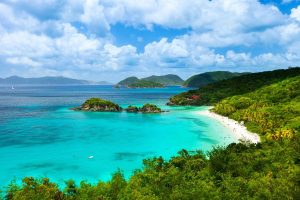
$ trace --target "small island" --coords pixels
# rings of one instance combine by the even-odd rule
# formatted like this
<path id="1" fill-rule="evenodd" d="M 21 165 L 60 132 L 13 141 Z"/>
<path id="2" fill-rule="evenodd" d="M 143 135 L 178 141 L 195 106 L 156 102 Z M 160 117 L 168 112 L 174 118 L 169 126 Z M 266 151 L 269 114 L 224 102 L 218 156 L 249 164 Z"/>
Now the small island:
<path id="1" fill-rule="evenodd" d="M 124 110 L 131 113 L 135 113 L 139 112 L 140 109 L 139 108 L 135 106 L 130 105 Z"/>
<path id="2" fill-rule="evenodd" d="M 100 98 L 92 98 L 87 100 L 79 107 L 72 108 L 72 110 L 82 111 L 86 111 L 103 112 L 121 112 L 123 109 L 119 105 L 107 100 L 104 100 Z"/>
<path id="3" fill-rule="evenodd" d="M 134 76 L 124 79 L 118 83 L 116 84 L 115 88 L 125 87 L 126 88 L 162 88 L 168 86 L 176 85 L 177 86 L 182 84 L 184 82 L 183 81 L 180 77 L 176 75 L 168 74 L 169 75 L 157 76 L 151 76 L 144 78 L 142 78 L 140 79 Z"/>
<path id="4" fill-rule="evenodd" d="M 138 109 L 141 111 L 139 112 L 146 113 L 158 113 L 165 112 L 163 111 L 158 107 L 155 105 L 151 104 L 147 103 L 149 104 L 145 104 L 142 108 Z"/>
<path id="5" fill-rule="evenodd" d="M 87 100 L 86 100 L 81 106 L 73 108 L 71 108 L 71 110 L 80 111 L 102 112 L 121 112 L 124 110 L 129 113 L 157 113 L 166 112 L 162 110 L 156 105 L 147 103 L 140 108 L 131 105 L 124 109 L 120 106 L 117 104 L 110 101 L 99 98 L 92 98 Z"/>
<path id="6" fill-rule="evenodd" d="M 144 113 L 156 113 L 167 112 L 162 110 L 157 106 L 152 104 L 150 104 L 148 103 L 144 105 L 140 108 L 139 108 L 135 106 L 131 106 L 131 105 L 126 108 L 125 111 L 132 113 L 139 113 L 137 112 Z"/>

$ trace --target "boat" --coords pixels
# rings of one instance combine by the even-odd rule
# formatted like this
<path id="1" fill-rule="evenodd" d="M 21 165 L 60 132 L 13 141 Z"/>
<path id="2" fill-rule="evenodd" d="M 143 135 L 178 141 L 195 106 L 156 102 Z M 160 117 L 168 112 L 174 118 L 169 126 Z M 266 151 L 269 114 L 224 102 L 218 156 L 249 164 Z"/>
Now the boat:
<path id="1" fill-rule="evenodd" d="M 13 91 L 15 89 L 13 85 L 11 88 Z"/>

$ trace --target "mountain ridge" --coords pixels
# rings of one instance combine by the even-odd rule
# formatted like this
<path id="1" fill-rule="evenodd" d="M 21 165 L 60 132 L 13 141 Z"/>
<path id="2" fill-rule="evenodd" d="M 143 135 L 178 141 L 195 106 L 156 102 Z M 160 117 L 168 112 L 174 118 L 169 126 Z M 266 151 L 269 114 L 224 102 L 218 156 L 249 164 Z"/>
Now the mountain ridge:
<path id="1" fill-rule="evenodd" d="M 165 86 L 176 85 L 180 85 L 183 83 L 183 79 L 181 79 L 178 75 L 172 74 L 168 74 L 166 75 L 152 75 L 148 77 L 142 78 L 140 78 L 140 79 L 134 76 L 131 76 L 124 79 L 117 83 L 117 86 L 123 86 L 127 87 L 134 84 L 138 84 L 140 82 L 146 82 L 155 84 L 160 84 Z"/>
<path id="2" fill-rule="evenodd" d="M 0 85 L 88 85 L 93 84 L 106 85 L 110 85 L 112 84 L 105 81 L 98 81 L 100 82 L 94 81 L 90 81 L 77 79 L 60 76 L 49 76 L 39 77 L 27 78 L 19 76 L 10 76 L 6 78 L 0 78 Z"/>

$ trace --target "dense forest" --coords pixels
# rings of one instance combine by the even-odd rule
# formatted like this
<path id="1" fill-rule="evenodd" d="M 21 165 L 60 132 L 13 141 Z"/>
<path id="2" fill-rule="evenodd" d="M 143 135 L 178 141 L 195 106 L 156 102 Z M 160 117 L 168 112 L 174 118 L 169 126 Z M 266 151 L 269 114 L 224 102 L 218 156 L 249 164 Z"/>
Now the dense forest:
<path id="1" fill-rule="evenodd" d="M 66 187 L 62 190 L 48 179 L 35 179 L 31 177 L 24 178 L 21 186 L 12 182 L 4 193 L 5 199 L 110 199 L 143 199 L 147 200 L 170 199 L 278 199 L 300 199 L 300 143 L 299 139 L 300 123 L 300 68 L 250 74 L 213 84 L 199 90 L 179 95 L 180 97 L 190 95 L 203 95 L 199 98 L 195 98 L 193 104 L 202 105 L 206 103 L 214 105 L 214 111 L 239 121 L 244 121 L 247 128 L 259 134 L 263 142 L 256 144 L 251 144 L 247 142 L 233 143 L 225 147 L 217 147 L 207 153 L 199 151 L 193 152 L 182 150 L 175 156 L 169 160 L 165 160 L 161 157 L 157 157 L 143 161 L 143 168 L 135 171 L 133 175 L 126 181 L 121 171 L 117 171 L 108 182 L 100 182 L 94 185 L 84 182 L 77 184 L 73 180 L 66 181 Z M 200 98 L 206 94 L 205 101 Z"/>
<path id="2" fill-rule="evenodd" d="M 264 136 L 269 140 L 278 140 L 283 138 L 287 138 L 291 139 L 295 138 L 295 134 L 300 131 L 300 75 L 293 78 L 289 78 L 278 83 L 272 84 L 270 86 L 266 86 L 253 92 L 248 93 L 241 95 L 229 97 L 216 104 L 213 111 L 224 116 L 228 116 L 237 121 L 244 121 L 251 131 L 259 133 Z"/>
<path id="3" fill-rule="evenodd" d="M 284 70 L 278 70 L 247 74 L 229 79 L 220 81 L 207 85 L 196 90 L 191 90 L 187 92 L 176 95 L 170 99 L 169 105 L 212 105 L 227 97 L 244 94 L 250 92 L 267 85 L 278 82 L 287 78 L 291 77 L 300 76 L 300 68 L 298 67 L 296 68 L 291 68 Z"/>

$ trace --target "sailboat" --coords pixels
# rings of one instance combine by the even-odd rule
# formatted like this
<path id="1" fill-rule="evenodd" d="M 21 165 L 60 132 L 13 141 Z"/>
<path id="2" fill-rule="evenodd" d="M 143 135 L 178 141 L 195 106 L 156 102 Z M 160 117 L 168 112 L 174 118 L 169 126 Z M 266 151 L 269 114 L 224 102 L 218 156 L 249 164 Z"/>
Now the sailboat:
<path id="1" fill-rule="evenodd" d="M 15 89 L 13 85 L 12 85 L 11 89 L 14 90 Z"/>

